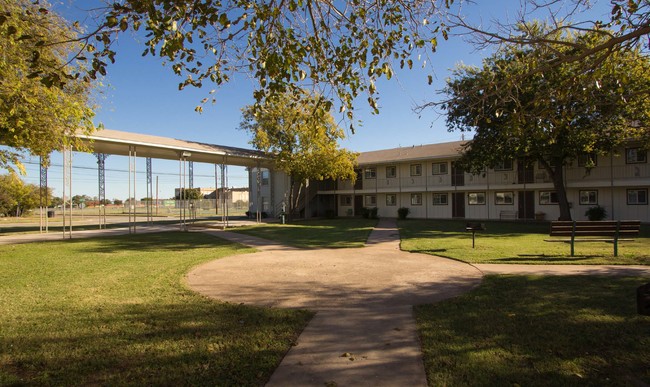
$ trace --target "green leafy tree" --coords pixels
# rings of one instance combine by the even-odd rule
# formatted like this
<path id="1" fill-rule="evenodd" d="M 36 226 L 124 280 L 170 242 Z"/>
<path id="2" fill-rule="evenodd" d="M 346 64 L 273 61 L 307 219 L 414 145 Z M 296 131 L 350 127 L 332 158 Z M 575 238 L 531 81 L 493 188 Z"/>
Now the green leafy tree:
<path id="1" fill-rule="evenodd" d="M 255 148 L 272 154 L 275 161 L 275 168 L 284 172 L 290 177 L 289 202 L 289 213 L 292 215 L 297 206 L 301 191 L 308 179 L 318 180 L 331 179 L 356 179 L 354 170 L 357 154 L 339 147 L 338 141 L 344 138 L 344 131 L 337 126 L 330 112 L 329 105 L 320 97 L 303 92 L 300 106 L 293 103 L 292 96 L 288 94 L 276 96 L 267 100 L 261 112 L 252 106 L 244 108 L 240 128 L 250 133 L 252 137 L 251 143 Z"/>
<path id="2" fill-rule="evenodd" d="M 0 214 L 7 216 L 20 216 L 26 212 L 40 206 L 41 202 L 41 190 L 39 186 L 32 184 L 25 184 L 17 175 L 13 174 L 0 175 Z M 47 193 L 48 202 L 42 203 L 47 207 L 52 196 L 52 192 L 49 188 Z"/>
<path id="3" fill-rule="evenodd" d="M 485 60 L 481 68 L 464 66 L 459 67 L 445 89 L 448 99 L 440 105 L 446 110 L 449 130 L 474 131 L 474 139 L 465 145 L 461 162 L 472 172 L 477 173 L 507 158 L 525 158 L 536 161 L 545 169 L 551 178 L 558 195 L 560 219 L 569 220 L 571 216 L 564 183 L 563 167 L 581 155 L 592 153 L 605 154 L 614 150 L 626 141 L 637 140 L 650 145 L 650 62 L 637 51 L 623 51 L 611 53 L 598 67 L 584 72 L 579 62 L 567 62 L 547 68 L 544 72 L 530 72 L 531 68 L 554 61 L 558 56 L 569 55 L 570 43 L 556 46 L 536 46 L 522 48 L 518 45 L 507 45 Z M 554 38 L 591 46 L 600 44 L 602 37 L 598 34 L 589 33 Z M 544 26 L 527 26 L 528 31 L 536 29 L 544 34 Z"/>
<path id="4" fill-rule="evenodd" d="M 60 43 L 61 39 L 72 39 L 76 36 L 66 21 L 51 11 L 45 1 L 15 0 L 0 0 L 0 144 L 10 147 L 0 149 L 0 168 L 12 170 L 14 165 L 24 172 L 21 160 L 27 152 L 47 159 L 51 152 L 72 145 L 82 149 L 81 143 L 73 138 L 78 131 L 89 133 L 94 129 L 92 122 L 93 114 L 89 100 L 92 83 L 83 81 L 73 75 L 83 70 L 73 58 L 78 56 L 83 47 L 72 43 Z"/>
<path id="5" fill-rule="evenodd" d="M 181 188 L 178 195 L 176 195 L 174 199 L 177 200 L 181 200 L 181 198 L 185 200 L 196 200 L 204 198 L 202 196 L 199 188 Z"/>

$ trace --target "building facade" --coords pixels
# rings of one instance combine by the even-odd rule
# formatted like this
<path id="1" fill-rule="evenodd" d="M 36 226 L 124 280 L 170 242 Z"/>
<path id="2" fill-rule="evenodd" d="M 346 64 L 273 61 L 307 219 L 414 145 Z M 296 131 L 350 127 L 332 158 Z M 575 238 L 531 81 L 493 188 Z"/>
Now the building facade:
<path id="1" fill-rule="evenodd" d="M 459 157 L 463 142 L 445 143 L 406 147 L 361 153 L 358 159 L 357 181 L 319 182 L 306 192 L 304 216 L 323 216 L 333 213 L 341 217 L 359 215 L 362 209 L 376 207 L 380 217 L 397 217 L 397 209 L 404 206 L 410 209 L 409 218 L 444 219 L 460 218 L 483 220 L 539 219 L 556 220 L 560 214 L 553 184 L 546 171 L 535 162 L 514 159 L 503 163 L 478 175 L 468 173 L 456 167 L 455 162 Z M 608 219 L 639 219 L 644 222 L 650 222 L 650 207 L 647 202 L 650 185 L 650 166 L 647 159 L 647 152 L 634 143 L 607 156 L 585 155 L 564 167 L 565 185 L 573 219 L 586 219 L 585 212 L 591 207 L 600 206 L 605 208 Z M 271 211 L 279 205 L 268 194 L 268 203 L 265 207 Z M 275 190 L 283 185 L 278 181 Z M 256 188 L 251 184 L 251 193 Z"/>

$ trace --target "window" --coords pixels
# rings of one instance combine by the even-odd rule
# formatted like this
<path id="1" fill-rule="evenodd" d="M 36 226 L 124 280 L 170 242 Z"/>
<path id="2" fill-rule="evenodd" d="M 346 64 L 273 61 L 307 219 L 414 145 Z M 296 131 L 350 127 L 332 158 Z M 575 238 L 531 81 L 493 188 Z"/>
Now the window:
<path id="1" fill-rule="evenodd" d="M 375 207 L 376 205 L 376 195 L 366 195 L 364 199 L 365 206 L 368 207 Z"/>
<path id="2" fill-rule="evenodd" d="M 386 169 L 386 178 L 395 178 L 397 175 L 396 170 L 396 166 L 387 166 Z"/>
<path id="3" fill-rule="evenodd" d="M 492 168 L 496 171 L 509 171 L 513 170 L 513 161 L 511 160 L 507 160 L 499 162 Z"/>
<path id="4" fill-rule="evenodd" d="M 541 191 L 539 195 L 539 204 L 541 205 L 558 204 L 557 192 L 553 191 Z"/>
<path id="5" fill-rule="evenodd" d="M 594 153 L 589 153 L 587 154 L 583 154 L 578 156 L 577 160 L 579 168 L 580 167 L 589 167 L 589 168 L 597 166 L 597 155 Z"/>
<path id="6" fill-rule="evenodd" d="M 626 163 L 628 164 L 639 163 L 646 163 L 647 161 L 647 153 L 646 151 L 641 149 L 642 148 L 627 148 L 626 151 Z"/>
<path id="7" fill-rule="evenodd" d="M 595 190 L 581 190 L 579 193 L 579 203 L 582 205 L 594 205 L 598 204 L 598 192 Z"/>
<path id="8" fill-rule="evenodd" d="M 486 202 L 485 197 L 485 193 L 483 192 L 475 192 L 473 193 L 468 193 L 468 204 L 471 205 L 484 205 Z"/>
<path id="9" fill-rule="evenodd" d="M 443 175 L 448 173 L 448 165 L 445 161 L 441 163 L 432 163 L 432 175 Z"/>
<path id="10" fill-rule="evenodd" d="M 269 174 L 270 174 L 268 170 L 263 170 L 261 173 L 261 185 L 268 185 L 269 183 Z"/>
<path id="11" fill-rule="evenodd" d="M 446 193 L 434 193 L 433 196 L 433 205 L 447 205 L 448 203 L 448 194 Z"/>
<path id="12" fill-rule="evenodd" d="M 648 189 L 627 189 L 627 205 L 648 205 Z"/>
<path id="13" fill-rule="evenodd" d="M 376 177 L 376 168 L 374 167 L 366 167 L 368 168 L 364 168 L 364 178 L 367 179 L 375 179 Z"/>
<path id="14" fill-rule="evenodd" d="M 340 198 L 340 205 L 343 206 L 352 206 L 352 196 L 350 195 L 341 195 Z"/>
<path id="15" fill-rule="evenodd" d="M 422 194 L 420 193 L 414 193 L 412 194 L 411 195 L 411 205 L 418 206 L 422 205 Z"/>
<path id="16" fill-rule="evenodd" d="M 498 205 L 510 205 L 514 204 L 514 193 L 511 191 L 507 192 L 495 192 L 495 204 Z"/>
<path id="17" fill-rule="evenodd" d="M 421 176 L 422 174 L 422 165 L 420 164 L 411 164 L 410 167 L 410 176 Z"/>
<path id="18" fill-rule="evenodd" d="M 396 196 L 395 194 L 387 194 L 386 197 L 386 205 L 389 206 L 395 206 L 397 205 Z"/>

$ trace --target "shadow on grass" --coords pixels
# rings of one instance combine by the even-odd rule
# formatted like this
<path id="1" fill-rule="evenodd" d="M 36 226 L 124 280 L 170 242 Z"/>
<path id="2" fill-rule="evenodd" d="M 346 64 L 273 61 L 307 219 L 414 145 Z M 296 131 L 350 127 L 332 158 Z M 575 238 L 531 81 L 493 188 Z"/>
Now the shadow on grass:
<path id="1" fill-rule="evenodd" d="M 635 289 L 648 280 L 647 278 L 579 277 L 487 276 L 481 286 L 466 295 L 434 305 L 416 307 L 416 314 L 421 336 L 429 385 L 647 385 L 650 381 L 650 370 L 647 366 L 650 355 L 650 339 L 647 333 L 650 318 L 636 314 Z"/>
<path id="2" fill-rule="evenodd" d="M 4 334 L 0 340 L 0 346 L 9 361 L 3 365 L 4 370 L 0 374 L 0 384 L 69 385 L 212 385 L 217 381 L 221 385 L 264 385 L 311 316 L 310 311 L 286 311 L 194 300 L 183 304 L 104 305 L 101 310 L 70 310 L 62 317 L 59 311 L 48 311 L 58 319 L 47 330 L 27 336 Z M 41 324 L 36 315 L 33 321 L 25 320 L 24 324 Z M 46 316 L 49 312 L 43 309 L 40 316 Z"/>

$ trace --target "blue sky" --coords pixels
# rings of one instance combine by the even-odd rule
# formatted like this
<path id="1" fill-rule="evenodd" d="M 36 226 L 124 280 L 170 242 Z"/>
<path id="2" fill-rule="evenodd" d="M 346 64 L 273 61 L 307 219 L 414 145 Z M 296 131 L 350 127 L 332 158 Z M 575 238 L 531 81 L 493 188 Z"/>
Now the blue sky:
<path id="1" fill-rule="evenodd" d="M 239 75 L 230 83 L 217 90 L 217 105 L 206 105 L 202 114 L 196 113 L 194 108 L 213 86 L 209 85 L 201 89 L 188 88 L 178 91 L 179 78 L 156 57 L 142 57 L 143 43 L 125 33 L 115 47 L 117 52 L 116 63 L 108 67 L 108 75 L 104 80 L 105 86 L 97 101 L 99 105 L 95 121 L 109 129 L 177 138 L 245 148 L 250 148 L 248 135 L 238 129 L 242 107 L 252 103 L 251 91 L 254 84 L 244 75 Z M 372 115 L 363 97 L 355 107 L 356 114 L 364 123 L 340 145 L 354 151 L 367 151 L 380 149 L 459 140 L 461 133 L 449 133 L 446 129 L 444 117 L 440 117 L 433 110 L 425 111 L 420 118 L 413 111 L 414 105 L 441 98 L 438 94 L 453 67 L 459 63 L 478 65 L 488 51 L 478 51 L 458 37 L 451 37 L 449 41 L 439 41 L 438 51 L 430 56 L 430 61 L 424 70 L 415 64 L 413 70 L 398 71 L 391 81 L 382 81 L 378 84 L 380 115 Z M 519 1 L 508 0 L 465 7 L 472 19 L 486 23 L 495 18 L 501 20 L 512 17 L 519 8 Z M 107 198 L 126 198 L 126 158 L 111 155 L 107 160 Z M 160 198 L 171 196 L 179 179 L 168 172 L 178 170 L 177 163 L 153 160 L 153 170 L 161 182 Z M 97 173 L 91 169 L 76 168 L 73 177 L 73 194 L 97 195 Z M 213 166 L 195 164 L 194 186 L 214 186 Z M 88 7 L 89 1 L 65 1 L 57 5 L 58 11 L 71 20 L 83 15 L 79 8 Z M 55 189 L 55 194 L 60 195 L 62 182 L 60 156 L 55 154 L 49 176 L 49 185 Z M 240 168 L 230 168 L 229 186 L 247 186 L 246 173 Z M 74 165 L 88 168 L 96 166 L 94 156 L 75 154 Z M 28 163 L 28 174 L 24 180 L 38 184 L 38 166 Z M 138 187 L 137 197 L 144 197 L 144 175 L 141 176 L 142 187 Z M 427 85 L 427 74 L 434 74 L 434 84 Z M 145 161 L 138 159 L 138 171 L 144 171 Z M 601 2 L 604 15 L 608 9 L 607 2 Z"/>

